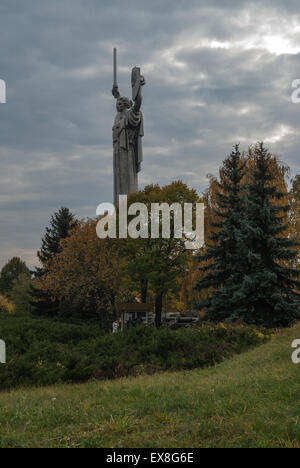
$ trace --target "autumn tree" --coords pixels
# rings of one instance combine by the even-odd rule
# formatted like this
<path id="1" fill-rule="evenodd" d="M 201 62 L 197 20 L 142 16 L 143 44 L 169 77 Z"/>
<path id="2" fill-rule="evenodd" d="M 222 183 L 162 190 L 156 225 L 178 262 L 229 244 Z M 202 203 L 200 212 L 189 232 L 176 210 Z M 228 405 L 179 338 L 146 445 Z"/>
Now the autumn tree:
<path id="1" fill-rule="evenodd" d="M 172 308 L 182 312 L 184 314 L 188 314 L 195 311 L 195 305 L 206 299 L 208 295 L 206 291 L 200 291 L 195 288 L 195 284 L 204 276 L 199 267 L 198 257 L 196 253 L 192 251 L 187 251 L 187 262 L 183 274 L 178 277 L 177 282 L 177 287 L 170 298 L 171 306 Z"/>
<path id="2" fill-rule="evenodd" d="M 118 242 L 112 239 L 98 239 L 96 232 L 96 220 L 91 220 L 84 222 L 80 222 L 73 228 L 68 237 L 61 242 L 61 250 L 53 258 L 47 273 L 37 280 L 36 286 L 47 295 L 56 299 L 59 303 L 59 313 L 63 315 L 76 314 L 84 318 L 96 317 L 101 319 L 106 313 L 116 314 L 116 304 L 121 293 L 122 280 L 121 275 L 122 262 L 119 253 Z"/>
<path id="3" fill-rule="evenodd" d="M 41 248 L 37 253 L 41 266 L 36 268 L 34 272 L 34 277 L 40 277 L 47 273 L 53 259 L 61 250 L 61 241 L 69 236 L 72 229 L 78 224 L 74 214 L 67 207 L 62 207 L 50 217 L 50 226 L 46 228 L 45 234 L 42 240 L 42 244 Z M 50 297 L 47 293 L 36 286 L 39 282 L 35 281 L 30 287 L 30 302 L 29 307 L 31 307 L 35 314 L 41 316 L 45 315 L 50 316 L 56 315 L 61 313 L 61 305 L 58 300 L 58 299 L 53 296 Z"/>
<path id="4" fill-rule="evenodd" d="M 7 297 L 0 294 L 0 314 L 3 314 L 8 315 L 6 314 L 13 315 L 15 312 L 15 305 L 8 300 Z"/>
<path id="5" fill-rule="evenodd" d="M 289 233 L 291 238 L 295 238 L 300 245 L 300 176 L 298 173 L 292 181 L 291 189 L 289 194 L 290 198 L 289 227 Z M 300 268 L 300 251 L 299 245 L 294 248 L 297 250 L 298 254 L 295 258 L 293 264 L 294 268 Z"/>

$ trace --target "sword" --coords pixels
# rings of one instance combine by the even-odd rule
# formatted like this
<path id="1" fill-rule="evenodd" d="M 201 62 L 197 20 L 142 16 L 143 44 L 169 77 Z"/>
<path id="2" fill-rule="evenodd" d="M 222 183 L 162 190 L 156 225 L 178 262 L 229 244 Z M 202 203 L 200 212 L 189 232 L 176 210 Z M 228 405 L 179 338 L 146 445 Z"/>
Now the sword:
<path id="1" fill-rule="evenodd" d="M 114 87 L 117 87 L 117 50 L 115 47 L 113 50 L 113 82 Z"/>

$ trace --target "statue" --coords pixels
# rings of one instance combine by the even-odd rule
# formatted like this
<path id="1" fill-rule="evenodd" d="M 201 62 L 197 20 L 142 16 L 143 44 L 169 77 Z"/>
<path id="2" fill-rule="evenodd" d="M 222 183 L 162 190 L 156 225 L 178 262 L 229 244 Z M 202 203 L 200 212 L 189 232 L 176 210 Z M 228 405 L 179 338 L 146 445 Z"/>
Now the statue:
<path id="1" fill-rule="evenodd" d="M 141 88 L 145 83 L 144 77 L 140 74 L 140 70 L 137 66 L 132 69 L 131 81 L 132 87 L 132 100 L 126 97 L 121 97 L 118 87 L 117 82 L 116 48 L 114 49 L 114 81 L 112 91 L 113 96 L 117 100 L 116 103 L 117 114 L 115 118 L 113 129 L 113 161 L 114 183 L 114 202 L 116 205 L 119 201 L 119 195 L 128 195 L 138 190 L 138 173 L 141 169 L 142 155 L 142 138 L 144 134 L 143 125 L 143 116 L 140 110 L 142 102 L 142 97 Z"/>

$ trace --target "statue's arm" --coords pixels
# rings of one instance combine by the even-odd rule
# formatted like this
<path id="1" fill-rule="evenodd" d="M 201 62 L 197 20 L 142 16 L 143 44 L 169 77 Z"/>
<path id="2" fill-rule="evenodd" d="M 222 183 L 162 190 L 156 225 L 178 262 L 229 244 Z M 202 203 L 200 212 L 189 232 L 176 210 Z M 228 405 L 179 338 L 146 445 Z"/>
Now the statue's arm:
<path id="1" fill-rule="evenodd" d="M 136 99 L 134 102 L 134 104 L 133 108 L 134 112 L 138 113 L 140 110 L 142 102 L 142 96 L 141 89 L 140 89 Z"/>
<path id="2" fill-rule="evenodd" d="M 143 76 L 141 76 L 141 85 L 138 93 L 136 98 L 134 102 L 134 108 L 133 106 L 134 112 L 139 112 L 142 104 L 142 86 L 146 85 L 145 84 L 145 80 Z"/>
<path id="3" fill-rule="evenodd" d="M 112 94 L 116 100 L 117 99 L 120 98 L 120 94 L 119 90 L 118 85 L 113 85 L 112 92 Z"/>

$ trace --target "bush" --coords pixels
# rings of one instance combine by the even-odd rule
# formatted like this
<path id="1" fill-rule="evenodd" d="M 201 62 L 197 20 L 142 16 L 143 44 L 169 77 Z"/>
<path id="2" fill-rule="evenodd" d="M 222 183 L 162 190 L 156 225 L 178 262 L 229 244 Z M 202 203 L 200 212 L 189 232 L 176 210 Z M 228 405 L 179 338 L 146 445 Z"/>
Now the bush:
<path id="1" fill-rule="evenodd" d="M 7 364 L 0 365 L 0 389 L 7 389 L 20 386 L 47 385 L 64 382 L 84 382 L 91 378 L 105 379 L 170 370 L 190 369 L 213 365 L 233 355 L 244 351 L 267 340 L 267 333 L 248 326 L 240 325 L 218 325 L 206 324 L 198 328 L 186 328 L 175 330 L 164 328 L 158 330 L 153 327 L 141 326 L 121 333 L 104 335 L 98 325 L 74 325 L 43 319 L 30 319 L 3 315 L 0 319 L 0 337 L 6 341 L 7 349 Z"/>

